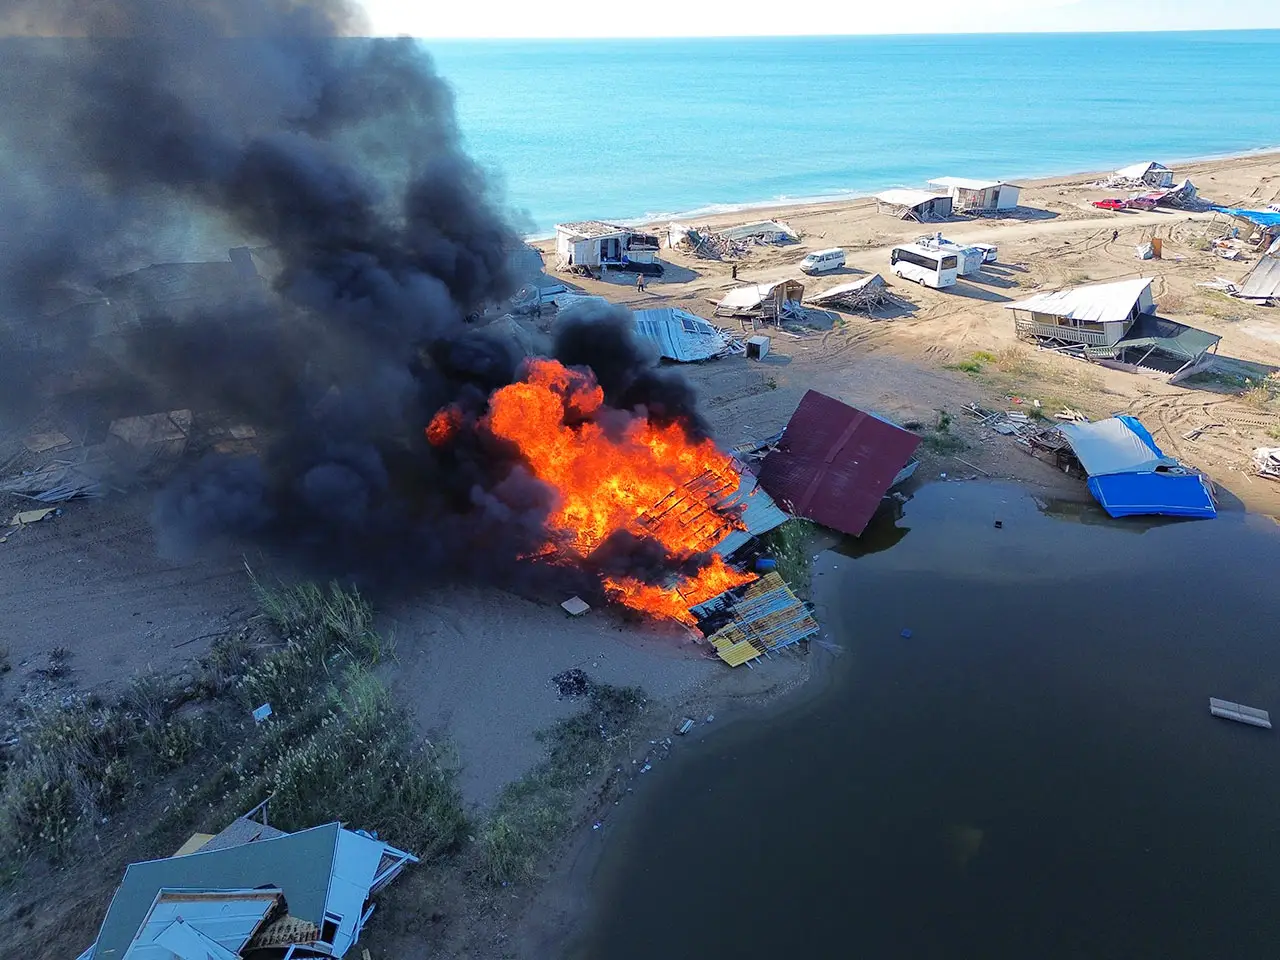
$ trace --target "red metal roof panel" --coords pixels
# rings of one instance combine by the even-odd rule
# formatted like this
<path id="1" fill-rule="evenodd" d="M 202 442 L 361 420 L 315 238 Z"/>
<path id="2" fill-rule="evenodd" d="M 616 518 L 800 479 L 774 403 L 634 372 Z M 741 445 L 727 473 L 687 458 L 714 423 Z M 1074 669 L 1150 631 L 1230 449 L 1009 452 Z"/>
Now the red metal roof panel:
<path id="1" fill-rule="evenodd" d="M 764 461 L 759 474 L 760 487 L 795 514 L 851 535 L 861 535 L 894 479 L 922 441 L 916 435 L 812 389 L 802 399 L 776 448 Z"/>

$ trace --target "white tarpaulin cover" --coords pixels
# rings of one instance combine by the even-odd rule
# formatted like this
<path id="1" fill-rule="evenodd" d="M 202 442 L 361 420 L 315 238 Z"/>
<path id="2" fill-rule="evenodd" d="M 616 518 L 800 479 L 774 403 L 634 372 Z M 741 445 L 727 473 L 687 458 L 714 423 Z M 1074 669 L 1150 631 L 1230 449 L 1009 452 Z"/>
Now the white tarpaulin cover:
<path id="1" fill-rule="evenodd" d="M 1134 431 L 1120 418 L 1112 418 L 1095 423 L 1063 424 L 1058 428 L 1069 441 L 1076 455 L 1089 476 L 1094 476 L 1121 473 L 1149 472 L 1162 465 L 1175 465 L 1177 461 L 1157 455 L 1139 434 Z"/>

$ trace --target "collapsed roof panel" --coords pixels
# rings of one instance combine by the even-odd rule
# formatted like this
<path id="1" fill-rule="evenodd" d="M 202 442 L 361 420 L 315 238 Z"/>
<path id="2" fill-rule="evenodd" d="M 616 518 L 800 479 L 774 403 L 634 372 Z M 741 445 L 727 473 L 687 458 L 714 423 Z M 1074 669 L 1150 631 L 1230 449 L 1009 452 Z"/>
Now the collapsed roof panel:
<path id="1" fill-rule="evenodd" d="M 852 535 L 860 535 L 877 510 L 879 503 L 921 442 L 914 434 L 812 389 L 806 393 L 791 418 L 776 449 L 764 459 L 759 476 L 760 484 L 772 497 L 795 514 Z"/>

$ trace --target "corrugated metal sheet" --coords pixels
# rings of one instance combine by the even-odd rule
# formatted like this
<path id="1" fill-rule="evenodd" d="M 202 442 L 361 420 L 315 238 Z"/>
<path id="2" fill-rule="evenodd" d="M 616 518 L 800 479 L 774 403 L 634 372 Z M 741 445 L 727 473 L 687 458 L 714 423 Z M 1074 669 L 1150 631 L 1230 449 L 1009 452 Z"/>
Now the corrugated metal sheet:
<path id="1" fill-rule="evenodd" d="M 726 336 L 705 319 L 678 308 L 669 307 L 634 311 L 633 315 L 637 334 L 654 344 L 662 357 L 681 362 L 696 362 L 722 355 L 726 349 Z"/>
<path id="2" fill-rule="evenodd" d="M 807 302 L 815 304 L 820 304 L 832 300 L 839 299 L 868 287 L 875 289 L 885 287 L 885 282 L 879 274 L 873 274 L 855 281 L 839 285 L 810 296 Z"/>
<path id="3" fill-rule="evenodd" d="M 820 628 L 803 602 L 798 599 L 778 573 L 768 573 L 748 586 L 741 596 L 730 604 L 733 620 L 708 637 L 719 656 L 732 667 L 771 651 L 782 649 L 817 633 Z"/>
<path id="4" fill-rule="evenodd" d="M 880 501 L 921 442 L 918 436 L 819 392 L 809 390 L 796 409 L 776 449 L 763 462 L 759 476 L 760 485 L 781 504 L 790 508 L 793 513 L 840 531 L 860 535 L 876 511 Z"/>
<path id="5" fill-rule="evenodd" d="M 1272 256 L 1263 256 L 1247 274 L 1236 296 L 1246 299 L 1269 299 L 1280 298 L 1280 257 Z"/>
<path id="6" fill-rule="evenodd" d="M 244 889 L 223 891 L 165 890 L 160 892 L 125 955 L 126 960 L 172 960 L 173 951 L 166 941 L 166 934 L 176 922 L 184 922 L 194 931 L 236 957 L 281 897 L 280 891 Z"/>
<path id="7" fill-rule="evenodd" d="M 1018 302 L 1006 305 L 1006 309 L 1031 311 L 1086 322 L 1106 323 L 1126 320 L 1151 284 L 1151 279 L 1137 278 L 1117 282 L 1085 285 L 1039 294 Z"/>
<path id="8" fill-rule="evenodd" d="M 945 199 L 947 195 L 931 191 L 912 189 L 890 189 L 876 195 L 876 199 L 884 203 L 907 207 L 912 207 L 929 202 L 936 199 Z"/>
<path id="9" fill-rule="evenodd" d="M 747 530 L 734 530 L 716 545 L 715 550 L 723 556 L 728 556 L 755 537 L 760 536 L 779 526 L 790 518 L 763 489 L 759 488 L 757 478 L 743 469 L 739 486 L 734 496 L 723 502 L 721 506 L 729 507 L 744 506 L 742 517 Z"/>
<path id="10" fill-rule="evenodd" d="M 788 225 L 775 221 L 762 221 L 729 227 L 718 232 L 723 236 L 733 240 L 743 240 L 758 236 L 764 236 L 781 235 L 793 240 L 798 238 L 797 234 Z"/>

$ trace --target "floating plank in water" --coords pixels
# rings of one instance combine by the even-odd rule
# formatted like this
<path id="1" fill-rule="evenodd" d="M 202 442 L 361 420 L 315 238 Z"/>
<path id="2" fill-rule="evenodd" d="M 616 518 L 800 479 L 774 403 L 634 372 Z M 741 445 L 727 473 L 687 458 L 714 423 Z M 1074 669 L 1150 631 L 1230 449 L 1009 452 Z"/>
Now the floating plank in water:
<path id="1" fill-rule="evenodd" d="M 1218 717 L 1264 728 L 1271 729 L 1272 725 L 1267 711 L 1216 698 L 1210 698 L 1210 707 L 1212 715 Z"/>

